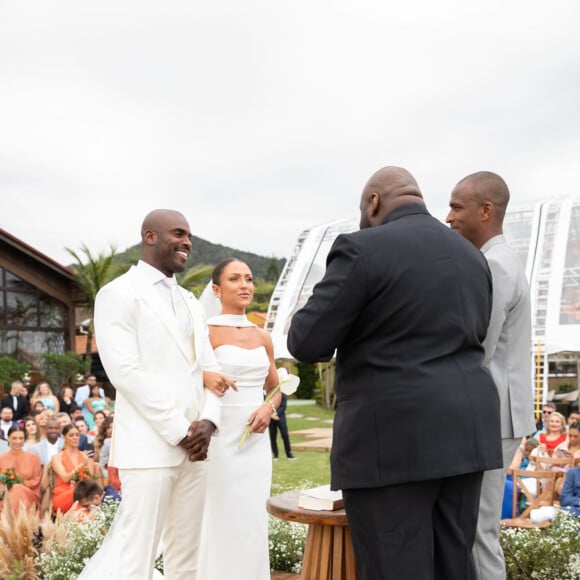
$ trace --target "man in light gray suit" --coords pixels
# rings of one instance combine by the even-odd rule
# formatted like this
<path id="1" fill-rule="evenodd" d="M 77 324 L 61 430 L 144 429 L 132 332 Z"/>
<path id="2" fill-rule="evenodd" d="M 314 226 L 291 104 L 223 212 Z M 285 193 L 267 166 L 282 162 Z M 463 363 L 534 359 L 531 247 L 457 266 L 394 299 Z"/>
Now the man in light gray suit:
<path id="1" fill-rule="evenodd" d="M 467 176 L 458 183 L 452 192 L 447 223 L 481 250 L 488 262 L 493 278 L 493 298 L 492 311 L 484 346 L 486 354 L 485 363 L 492 375 L 500 395 L 503 462 L 505 468 L 486 472 L 483 480 L 476 538 L 473 550 L 476 572 L 479 580 L 500 580 L 506 578 L 505 563 L 499 540 L 501 509 L 506 470 L 509 466 L 522 437 L 534 432 L 533 397 L 531 366 L 531 318 L 529 288 L 522 262 L 507 244 L 503 235 L 503 222 L 509 199 L 509 190 L 504 180 L 496 174 L 484 171 Z"/>
<path id="2" fill-rule="evenodd" d="M 61 436 L 62 427 L 57 417 L 53 416 L 46 422 L 45 430 L 46 438 L 37 443 L 31 447 L 30 451 L 36 454 L 40 459 L 40 461 L 43 466 L 49 463 L 55 454 L 62 450 L 64 442 Z"/>

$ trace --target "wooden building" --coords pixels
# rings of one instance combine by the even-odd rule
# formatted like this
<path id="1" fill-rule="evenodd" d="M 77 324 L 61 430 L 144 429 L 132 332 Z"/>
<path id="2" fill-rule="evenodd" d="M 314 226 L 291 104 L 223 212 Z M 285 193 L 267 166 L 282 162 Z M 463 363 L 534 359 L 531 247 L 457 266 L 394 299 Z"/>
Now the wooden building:
<path id="1" fill-rule="evenodd" d="M 0 228 L 0 355 L 9 355 L 27 362 L 34 368 L 39 368 L 41 362 L 40 355 L 45 352 L 62 353 L 75 348 L 75 314 L 74 303 L 81 298 L 74 283 L 73 272 Z"/>

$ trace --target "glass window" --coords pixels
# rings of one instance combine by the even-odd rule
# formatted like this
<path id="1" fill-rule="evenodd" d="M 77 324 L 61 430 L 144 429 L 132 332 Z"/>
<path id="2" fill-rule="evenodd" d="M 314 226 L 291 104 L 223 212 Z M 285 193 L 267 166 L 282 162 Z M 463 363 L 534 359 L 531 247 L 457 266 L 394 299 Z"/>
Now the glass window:
<path id="1" fill-rule="evenodd" d="M 7 330 L 0 333 L 0 352 L 4 353 L 19 359 L 26 361 L 34 367 L 40 368 L 43 363 L 40 353 L 49 352 L 63 354 L 65 350 L 65 336 L 64 331 L 58 332 L 27 331 L 13 330 Z"/>
<path id="2" fill-rule="evenodd" d="M 12 290 L 16 290 L 35 293 L 38 290 L 34 287 L 21 279 L 8 271 L 6 271 L 6 288 Z"/>
<path id="3" fill-rule="evenodd" d="M 29 327 L 38 325 L 38 319 L 37 296 L 33 294 L 29 294 L 17 292 L 6 292 L 6 322 L 7 326 L 22 326 Z"/>
<path id="4" fill-rule="evenodd" d="M 67 314 L 65 305 L 47 295 L 40 295 L 39 298 L 40 320 L 40 326 L 44 328 L 62 328 L 66 326 Z"/>

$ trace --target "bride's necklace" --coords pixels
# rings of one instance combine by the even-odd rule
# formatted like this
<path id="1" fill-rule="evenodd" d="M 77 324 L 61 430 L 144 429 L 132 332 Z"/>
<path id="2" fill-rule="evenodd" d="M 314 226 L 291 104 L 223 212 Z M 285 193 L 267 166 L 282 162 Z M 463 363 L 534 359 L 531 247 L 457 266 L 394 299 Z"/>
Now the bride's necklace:
<path id="1" fill-rule="evenodd" d="M 207 322 L 208 325 L 217 326 L 224 326 L 240 328 L 253 327 L 256 325 L 250 322 L 245 314 L 235 315 L 237 314 L 221 314 L 216 316 L 209 318 Z"/>

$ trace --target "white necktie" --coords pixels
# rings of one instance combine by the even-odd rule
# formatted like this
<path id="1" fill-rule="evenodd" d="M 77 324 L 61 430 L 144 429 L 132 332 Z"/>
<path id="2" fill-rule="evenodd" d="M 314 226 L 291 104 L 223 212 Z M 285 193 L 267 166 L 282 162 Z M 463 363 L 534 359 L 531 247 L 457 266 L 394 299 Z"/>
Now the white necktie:
<path id="1" fill-rule="evenodd" d="M 175 277 L 167 277 L 162 280 L 170 290 L 171 296 L 171 300 L 173 311 L 178 323 L 178 326 L 182 334 L 186 339 L 191 340 L 193 355 L 195 359 L 195 353 L 193 337 L 193 323 L 190 311 L 180 291 Z"/>

